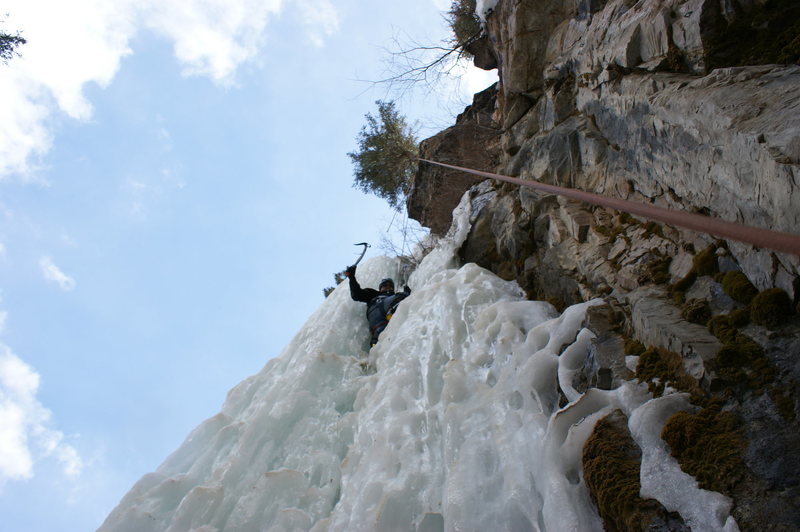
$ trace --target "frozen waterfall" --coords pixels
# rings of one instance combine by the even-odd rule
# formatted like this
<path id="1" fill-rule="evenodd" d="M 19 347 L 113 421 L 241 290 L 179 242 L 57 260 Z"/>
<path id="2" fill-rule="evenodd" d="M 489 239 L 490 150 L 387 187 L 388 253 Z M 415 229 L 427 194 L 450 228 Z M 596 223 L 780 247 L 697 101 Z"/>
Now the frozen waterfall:
<path id="1" fill-rule="evenodd" d="M 408 281 L 414 293 L 401 304 L 377 346 L 369 352 L 365 305 L 351 301 L 346 282 L 339 286 L 312 315 L 279 357 L 231 390 L 220 413 L 201 424 L 155 472 L 143 476 L 105 521 L 100 531 L 367 531 L 590 531 L 604 528 L 581 476 L 581 451 L 596 421 L 619 407 L 628 417 L 631 433 L 642 448 L 642 496 L 658 499 L 669 510 L 678 512 L 694 530 L 738 530 L 729 513 L 731 501 L 719 494 L 699 489 L 694 479 L 681 471 L 658 435 L 668 415 L 688 407 L 687 397 L 677 393 L 653 400 L 645 386 L 632 381 L 613 391 L 594 389 L 582 394 L 572 387 L 572 374 L 583 365 L 593 333 L 581 327 L 586 310 L 598 300 L 572 306 L 559 315 L 549 303 L 526 300 L 518 287 L 471 263 L 458 268 L 455 253 L 469 228 L 469 202 L 465 199 L 454 214 L 455 224 L 449 235 L 421 264 Z M 363 286 L 375 286 L 381 277 L 397 276 L 396 260 L 380 256 L 364 262 L 357 274 Z M 570 403 L 559 409 L 559 386 Z"/>

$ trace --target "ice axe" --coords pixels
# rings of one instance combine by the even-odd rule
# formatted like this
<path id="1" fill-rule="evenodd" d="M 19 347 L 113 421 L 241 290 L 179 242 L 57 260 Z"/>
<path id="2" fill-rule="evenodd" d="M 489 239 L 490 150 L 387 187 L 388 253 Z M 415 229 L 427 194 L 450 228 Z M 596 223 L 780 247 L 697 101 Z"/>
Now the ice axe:
<path id="1" fill-rule="evenodd" d="M 353 245 L 360 246 L 364 246 L 364 248 L 360 256 L 359 257 L 351 267 L 355 267 L 363 258 L 367 250 L 370 246 L 368 243 L 364 242 L 360 243 L 358 243 Z M 349 276 L 349 275 L 346 271 L 345 276 Z"/>

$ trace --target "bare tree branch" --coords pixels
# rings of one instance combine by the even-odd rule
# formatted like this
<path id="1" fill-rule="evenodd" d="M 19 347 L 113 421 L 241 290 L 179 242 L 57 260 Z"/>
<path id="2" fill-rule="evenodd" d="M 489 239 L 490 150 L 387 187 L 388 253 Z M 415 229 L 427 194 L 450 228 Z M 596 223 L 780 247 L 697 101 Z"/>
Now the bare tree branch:
<path id="1" fill-rule="evenodd" d="M 465 49 L 483 34 L 479 31 L 460 44 L 453 40 L 448 41 L 437 44 L 421 44 L 413 39 L 406 41 L 402 40 L 402 36 L 395 34 L 392 39 L 392 46 L 384 48 L 386 69 L 389 74 L 387 77 L 375 80 L 362 80 L 374 85 L 386 85 L 389 92 L 396 93 L 400 98 L 413 88 L 417 88 L 421 85 L 431 91 L 439 84 L 443 77 L 451 76 L 454 69 L 458 67 L 460 61 L 471 56 Z"/>

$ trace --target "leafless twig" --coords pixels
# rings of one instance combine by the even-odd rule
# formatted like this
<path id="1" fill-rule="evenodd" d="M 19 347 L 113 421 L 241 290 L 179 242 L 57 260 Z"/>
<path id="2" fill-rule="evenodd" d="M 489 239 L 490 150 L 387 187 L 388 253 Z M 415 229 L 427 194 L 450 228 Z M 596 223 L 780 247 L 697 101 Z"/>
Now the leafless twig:
<path id="1" fill-rule="evenodd" d="M 427 93 L 432 93 L 445 77 L 458 77 L 453 74 L 453 70 L 458 67 L 459 61 L 469 57 L 466 47 L 482 34 L 477 33 L 462 44 L 451 41 L 446 41 L 439 44 L 422 44 L 404 34 L 394 33 L 392 40 L 392 45 L 383 49 L 386 54 L 385 61 L 387 76 L 381 79 L 373 80 L 362 80 L 374 85 L 385 85 L 388 92 L 396 94 L 398 98 L 402 98 L 406 93 L 413 89 L 421 86 L 425 88 Z"/>

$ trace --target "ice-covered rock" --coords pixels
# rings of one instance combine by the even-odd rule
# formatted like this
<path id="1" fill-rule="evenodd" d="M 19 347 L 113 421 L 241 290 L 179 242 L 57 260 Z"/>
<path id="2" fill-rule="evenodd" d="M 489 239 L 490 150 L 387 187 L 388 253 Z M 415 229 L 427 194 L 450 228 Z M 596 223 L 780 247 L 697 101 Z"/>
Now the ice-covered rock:
<path id="1" fill-rule="evenodd" d="M 580 473 L 582 448 L 596 421 L 617 408 L 631 419 L 631 433 L 644 445 L 646 471 L 674 470 L 677 466 L 653 437 L 663 423 L 665 398 L 654 404 L 645 385 L 629 381 L 614 390 L 576 390 L 571 383 L 589 351 L 594 334 L 585 327 L 586 310 L 601 303 L 596 300 L 572 306 L 560 314 L 549 303 L 526 300 L 518 285 L 501 279 L 475 264 L 460 265 L 456 253 L 469 232 L 470 198 L 466 195 L 455 214 L 455 226 L 408 279 L 414 293 L 402 303 L 376 346 L 370 352 L 363 304 L 351 301 L 346 284 L 340 285 L 308 320 L 280 356 L 230 391 L 220 413 L 201 424 L 155 472 L 143 476 L 107 518 L 100 531 L 148 531 L 365 530 L 546 530 L 551 531 L 602 530 L 602 523 Z M 709 530 L 728 530 L 731 522 L 724 497 L 714 493 L 702 499 L 655 489 L 652 496 Z M 357 273 L 363 285 L 373 285 L 384 276 L 396 274 L 396 260 L 380 257 L 365 261 Z M 669 412 L 688 407 L 681 394 L 667 404 Z M 682 479 L 674 488 L 683 491 L 691 482 Z"/>

